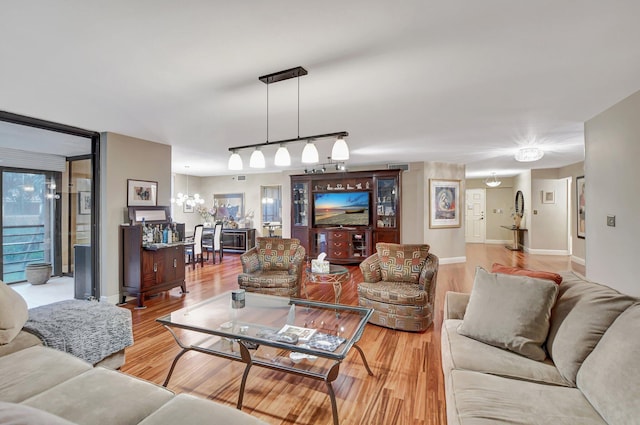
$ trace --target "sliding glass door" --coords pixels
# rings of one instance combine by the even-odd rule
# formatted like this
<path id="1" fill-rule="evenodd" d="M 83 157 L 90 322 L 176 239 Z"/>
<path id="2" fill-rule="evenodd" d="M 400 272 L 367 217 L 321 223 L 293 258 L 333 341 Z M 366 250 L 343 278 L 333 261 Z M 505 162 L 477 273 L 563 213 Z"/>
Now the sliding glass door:
<path id="1" fill-rule="evenodd" d="M 50 263 L 53 268 L 53 275 L 60 274 L 60 240 L 56 216 L 60 203 L 60 197 L 57 192 L 61 173 L 41 171 L 4 169 L 1 176 L 2 182 L 2 262 L 0 266 L 2 270 L 2 280 L 8 284 L 25 280 L 25 269 L 28 263 Z"/>

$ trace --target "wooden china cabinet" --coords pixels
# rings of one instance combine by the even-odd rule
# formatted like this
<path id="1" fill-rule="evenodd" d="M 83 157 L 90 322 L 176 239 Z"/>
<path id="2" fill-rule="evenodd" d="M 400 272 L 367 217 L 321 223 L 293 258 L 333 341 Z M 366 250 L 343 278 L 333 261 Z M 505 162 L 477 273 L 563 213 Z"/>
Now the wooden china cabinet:
<path id="1" fill-rule="evenodd" d="M 377 242 L 400 243 L 401 215 L 401 170 L 376 170 L 372 171 L 342 172 L 323 174 L 291 175 L 292 204 L 291 211 L 291 236 L 300 240 L 310 258 L 314 258 L 324 251 L 331 263 L 342 264 L 359 263 L 373 253 Z"/>

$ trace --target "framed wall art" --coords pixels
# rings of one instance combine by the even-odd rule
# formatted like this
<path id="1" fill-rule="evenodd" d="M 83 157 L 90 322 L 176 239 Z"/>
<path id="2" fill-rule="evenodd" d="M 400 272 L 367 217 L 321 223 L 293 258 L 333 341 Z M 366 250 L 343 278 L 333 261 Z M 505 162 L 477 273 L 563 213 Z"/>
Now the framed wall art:
<path id="1" fill-rule="evenodd" d="M 183 202 L 183 213 L 194 213 L 194 206 L 185 202 L 184 204 Z"/>
<path id="2" fill-rule="evenodd" d="M 127 206 L 157 206 L 157 189 L 158 183 L 153 181 L 148 181 L 128 179 L 127 182 Z"/>
<path id="3" fill-rule="evenodd" d="M 461 226 L 459 202 L 460 194 L 460 180 L 448 180 L 430 179 L 430 192 L 429 196 L 430 202 L 430 211 L 429 228 L 456 228 Z"/>
<path id="4" fill-rule="evenodd" d="M 91 192 L 87 191 L 82 191 L 78 193 L 79 206 L 78 204 L 78 213 L 82 215 L 87 215 L 91 213 Z"/>
<path id="5" fill-rule="evenodd" d="M 228 194 L 215 194 L 214 196 L 215 220 L 221 220 L 238 221 L 244 218 L 244 193 L 232 193 Z"/>
<path id="6" fill-rule="evenodd" d="M 543 190 L 542 193 L 542 203 L 549 204 L 554 204 L 555 202 L 555 191 L 549 191 Z"/>
<path id="7" fill-rule="evenodd" d="M 586 235 L 586 210 L 585 187 L 585 176 L 580 176 L 576 178 L 576 212 L 577 234 L 576 234 L 578 238 L 585 239 Z"/>

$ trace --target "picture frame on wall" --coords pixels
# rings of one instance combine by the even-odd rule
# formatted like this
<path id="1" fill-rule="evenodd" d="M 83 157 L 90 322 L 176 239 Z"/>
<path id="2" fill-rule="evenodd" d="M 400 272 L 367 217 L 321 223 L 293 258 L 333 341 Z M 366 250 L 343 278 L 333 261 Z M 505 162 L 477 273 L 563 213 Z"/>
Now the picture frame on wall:
<path id="1" fill-rule="evenodd" d="M 547 191 L 543 190 L 542 193 L 542 203 L 549 204 L 554 204 L 555 202 L 555 191 Z"/>
<path id="2" fill-rule="evenodd" d="M 186 203 L 186 201 L 183 205 L 183 213 L 193 213 L 194 211 L 194 206 Z"/>
<path id="3" fill-rule="evenodd" d="M 91 192 L 87 191 L 82 191 L 78 193 L 78 213 L 81 215 L 89 215 L 91 212 Z"/>
<path id="4" fill-rule="evenodd" d="M 576 179 L 576 214 L 577 232 L 576 234 L 578 238 L 585 239 L 586 235 L 586 206 L 585 189 L 586 189 L 584 176 L 577 176 Z"/>
<path id="5" fill-rule="evenodd" d="M 157 206 L 157 193 L 158 183 L 154 181 L 150 181 L 127 179 L 127 206 Z"/>
<path id="6" fill-rule="evenodd" d="M 228 194 L 214 194 L 214 207 L 216 212 L 215 217 L 216 220 L 224 220 L 224 219 L 237 222 L 244 218 L 244 193 L 230 193 Z"/>
<path id="7" fill-rule="evenodd" d="M 430 203 L 429 216 L 429 228 L 457 228 L 461 227 L 461 222 L 460 215 L 461 211 L 460 206 L 460 180 L 429 179 L 429 197 Z"/>

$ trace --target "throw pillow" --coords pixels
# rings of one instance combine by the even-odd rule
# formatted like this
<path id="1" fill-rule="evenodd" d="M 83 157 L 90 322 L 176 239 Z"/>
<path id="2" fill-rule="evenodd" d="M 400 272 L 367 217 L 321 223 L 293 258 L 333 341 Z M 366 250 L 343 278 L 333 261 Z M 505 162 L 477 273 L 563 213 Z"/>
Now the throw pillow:
<path id="1" fill-rule="evenodd" d="M 0 280 L 0 344 L 6 344 L 12 341 L 18 334 L 28 319 L 28 308 L 26 302 L 18 293 Z"/>
<path id="2" fill-rule="evenodd" d="M 413 245 L 405 244 L 377 243 L 376 248 L 380 262 L 380 268 L 382 280 L 392 282 L 405 282 L 418 283 L 420 274 L 429 252 L 429 245 Z"/>
<path id="3" fill-rule="evenodd" d="M 458 333 L 491 345 L 515 352 L 534 360 L 543 361 L 546 357 L 546 353 L 542 346 L 548 334 L 551 311 L 558 293 L 558 285 L 548 280 L 529 277 L 490 273 L 478 266 L 466 313 L 462 323 L 458 328 Z"/>
<path id="4" fill-rule="evenodd" d="M 556 284 L 560 285 L 563 279 L 561 275 L 552 272 L 531 270 L 523 268 L 506 266 L 498 263 L 493 263 L 491 273 L 498 273 L 532 277 L 536 278 L 553 280 Z"/>
<path id="5" fill-rule="evenodd" d="M 0 402 L 0 423 L 6 425 L 72 425 L 72 422 L 47 412 L 28 406 L 14 403 Z"/>

